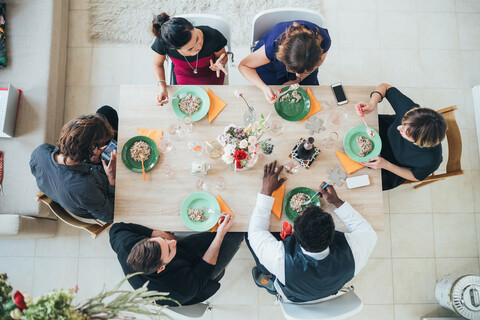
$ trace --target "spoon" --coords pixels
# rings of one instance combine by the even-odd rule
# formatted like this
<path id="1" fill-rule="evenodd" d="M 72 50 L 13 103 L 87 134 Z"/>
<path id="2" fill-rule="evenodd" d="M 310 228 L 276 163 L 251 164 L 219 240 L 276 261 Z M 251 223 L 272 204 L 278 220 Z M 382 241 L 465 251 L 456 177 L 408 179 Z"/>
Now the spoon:
<path id="1" fill-rule="evenodd" d="M 183 93 L 181 94 L 180 94 L 171 98 L 165 99 L 159 102 L 160 103 L 162 103 L 170 101 L 176 99 L 182 99 L 186 97 L 187 95 L 187 93 Z"/>
<path id="2" fill-rule="evenodd" d="M 366 131 L 369 137 L 373 139 L 375 136 L 375 135 L 372 129 L 368 127 L 368 126 L 364 117 L 362 110 L 361 111 L 360 106 L 357 105 L 356 108 L 358 112 L 358 113 L 361 117 L 366 127 Z"/>
<path id="3" fill-rule="evenodd" d="M 144 155 L 143 153 L 139 153 L 139 157 L 141 158 L 142 165 L 143 181 L 146 181 L 145 169 L 144 166 Z"/>
<path id="4" fill-rule="evenodd" d="M 216 214 L 220 216 L 227 217 L 227 214 L 216 212 L 215 210 L 205 207 L 201 207 L 203 208 L 199 208 L 205 212 L 211 213 L 212 214 Z"/>

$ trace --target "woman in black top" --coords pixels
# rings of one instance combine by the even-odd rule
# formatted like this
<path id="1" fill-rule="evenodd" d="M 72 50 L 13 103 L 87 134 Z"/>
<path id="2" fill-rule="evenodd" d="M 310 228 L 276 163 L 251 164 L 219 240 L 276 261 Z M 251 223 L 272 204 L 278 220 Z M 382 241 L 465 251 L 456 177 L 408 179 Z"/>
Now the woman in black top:
<path id="1" fill-rule="evenodd" d="M 362 162 L 361 164 L 374 169 L 382 169 L 382 190 L 388 190 L 396 187 L 407 180 L 414 181 L 420 181 L 425 179 L 437 169 L 442 161 L 442 151 L 441 142 L 445 137 L 447 126 L 443 116 L 431 109 L 421 108 L 397 89 L 388 84 L 381 84 L 371 93 L 369 102 L 362 102 L 357 105 L 359 111 L 368 114 L 376 108 L 378 104 L 385 96 L 395 111 L 396 115 L 379 115 L 379 132 L 382 142 L 381 156 L 370 159 L 370 162 Z"/>
<path id="2" fill-rule="evenodd" d="M 227 40 L 218 30 L 205 26 L 194 27 L 189 21 L 184 18 L 178 17 L 170 18 L 167 14 L 163 12 L 154 19 L 152 23 L 152 31 L 156 38 L 157 38 L 151 47 L 154 52 L 153 71 L 159 86 L 159 91 L 157 99 L 160 103 L 169 97 L 166 88 L 164 64 L 167 54 L 172 61 L 177 84 L 183 85 L 186 84 L 208 84 L 221 85 L 224 81 L 224 74 L 228 74 L 224 67 L 228 60 L 225 48 Z"/>

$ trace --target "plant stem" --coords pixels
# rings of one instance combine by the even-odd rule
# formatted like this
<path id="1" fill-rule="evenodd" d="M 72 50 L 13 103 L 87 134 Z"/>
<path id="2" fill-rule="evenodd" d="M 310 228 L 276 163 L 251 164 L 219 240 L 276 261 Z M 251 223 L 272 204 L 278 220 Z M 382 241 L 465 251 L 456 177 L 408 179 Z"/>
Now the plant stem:
<path id="1" fill-rule="evenodd" d="M 250 106 L 245 98 L 244 97 L 242 93 L 241 95 L 240 95 L 245 102 L 250 111 L 251 111 L 255 110 Z"/>

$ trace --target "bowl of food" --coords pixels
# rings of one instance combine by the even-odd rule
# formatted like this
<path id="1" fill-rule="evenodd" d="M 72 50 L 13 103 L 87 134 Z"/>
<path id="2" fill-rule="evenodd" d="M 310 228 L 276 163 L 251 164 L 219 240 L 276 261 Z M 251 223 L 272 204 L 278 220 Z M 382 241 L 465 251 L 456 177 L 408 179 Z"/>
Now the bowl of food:
<path id="1" fill-rule="evenodd" d="M 181 208 L 181 217 L 185 226 L 194 231 L 202 232 L 210 229 L 218 223 L 219 215 L 214 212 L 220 212 L 220 206 L 215 197 L 208 193 L 200 191 L 201 192 L 196 192 L 188 196 L 183 202 Z M 209 211 L 204 209 L 206 208 L 210 209 Z"/>
<path id="2" fill-rule="evenodd" d="M 286 195 L 284 199 L 283 205 L 283 209 L 288 219 L 292 222 L 296 219 L 299 214 L 306 208 L 310 206 L 322 207 L 319 199 L 316 195 L 313 199 L 308 205 L 304 206 L 303 203 L 309 200 L 313 197 L 316 192 L 310 188 L 302 187 L 298 187 L 289 191 Z"/>
<path id="3" fill-rule="evenodd" d="M 179 118 L 183 120 L 186 116 L 190 116 L 193 122 L 199 121 L 208 113 L 210 106 L 210 100 L 208 95 L 206 91 L 200 87 L 192 85 L 186 85 L 179 89 L 173 96 L 177 96 L 183 94 L 187 95 L 180 99 L 174 99 L 172 102 L 172 107 L 174 112 Z"/>
<path id="4" fill-rule="evenodd" d="M 369 137 L 366 131 L 366 127 L 364 125 L 360 125 L 352 128 L 345 134 L 343 142 L 344 149 L 347 155 L 353 160 L 357 162 L 368 162 L 370 158 L 377 157 L 380 153 L 382 148 L 382 144 L 381 139 L 378 133 L 373 129 L 374 134 L 374 138 Z"/>
<path id="5" fill-rule="evenodd" d="M 154 167 L 157 162 L 159 158 L 159 152 L 155 143 L 152 139 L 145 136 L 136 136 L 129 139 L 124 145 L 122 149 L 122 161 L 127 168 L 132 171 L 138 173 L 142 173 L 142 158 L 144 162 L 145 171 L 149 171 Z"/>
<path id="6" fill-rule="evenodd" d="M 279 116 L 288 121 L 298 121 L 303 119 L 307 115 L 310 110 L 311 104 L 310 98 L 305 90 L 301 88 L 296 88 L 283 95 L 275 101 L 274 107 Z M 283 92 L 290 89 L 290 86 L 286 86 L 280 91 Z"/>

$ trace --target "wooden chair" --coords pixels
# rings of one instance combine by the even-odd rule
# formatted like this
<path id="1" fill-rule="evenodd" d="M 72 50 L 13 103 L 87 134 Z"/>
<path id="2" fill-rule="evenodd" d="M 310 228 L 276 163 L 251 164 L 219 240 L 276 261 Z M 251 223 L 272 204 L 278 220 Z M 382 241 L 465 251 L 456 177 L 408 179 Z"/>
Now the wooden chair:
<path id="1" fill-rule="evenodd" d="M 452 106 L 436 111 L 443 115 L 447 123 L 447 128 L 446 135 L 448 146 L 448 158 L 447 162 L 446 173 L 440 174 L 436 174 L 434 173 L 422 181 L 407 181 L 403 184 L 408 184 L 419 183 L 413 187 L 416 189 L 421 187 L 446 178 L 461 175 L 465 174 L 461 167 L 462 142 L 461 137 L 460 130 L 455 118 L 454 111 L 458 108 L 455 106 Z"/>
<path id="2" fill-rule="evenodd" d="M 43 192 L 35 196 L 35 201 L 40 201 L 47 205 L 50 209 L 60 220 L 69 225 L 73 227 L 83 229 L 90 233 L 93 239 L 95 238 L 110 227 L 113 223 L 104 223 L 98 220 L 92 219 L 93 223 L 88 223 L 80 220 L 66 210 L 57 203 L 48 198 Z"/>

